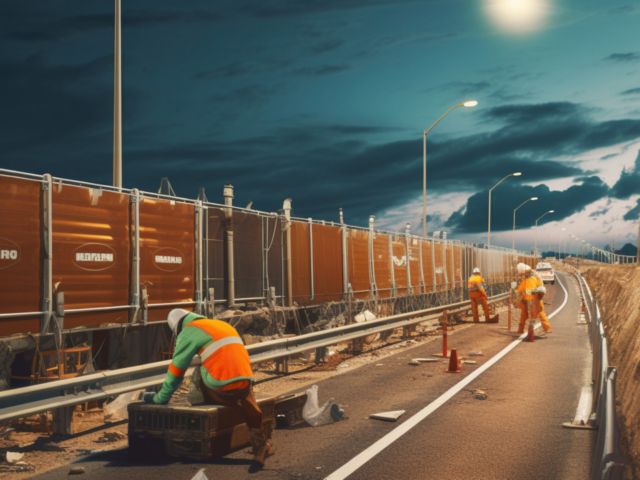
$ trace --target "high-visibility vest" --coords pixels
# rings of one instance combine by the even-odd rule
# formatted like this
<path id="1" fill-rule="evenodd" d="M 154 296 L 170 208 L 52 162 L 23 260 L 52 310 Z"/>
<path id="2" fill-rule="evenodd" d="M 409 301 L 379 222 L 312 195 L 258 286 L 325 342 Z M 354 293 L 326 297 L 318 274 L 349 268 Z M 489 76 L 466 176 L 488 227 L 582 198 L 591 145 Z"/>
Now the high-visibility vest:
<path id="1" fill-rule="evenodd" d="M 199 349 L 202 365 L 216 383 L 223 385 L 253 377 L 249 355 L 237 331 L 229 324 L 220 320 L 206 319 L 198 319 L 189 323 L 186 328 L 192 327 L 200 329 L 211 337 L 211 341 Z"/>
<path id="2" fill-rule="evenodd" d="M 468 280 L 468 290 L 471 291 L 480 291 L 484 286 L 484 280 L 482 276 L 475 274 L 471 276 L 470 276 Z"/>

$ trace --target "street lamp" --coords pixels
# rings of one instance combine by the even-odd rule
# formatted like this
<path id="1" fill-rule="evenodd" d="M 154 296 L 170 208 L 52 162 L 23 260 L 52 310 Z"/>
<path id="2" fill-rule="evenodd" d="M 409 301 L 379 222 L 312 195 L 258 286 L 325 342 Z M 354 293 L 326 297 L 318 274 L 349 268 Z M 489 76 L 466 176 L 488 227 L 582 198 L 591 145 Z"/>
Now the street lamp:
<path id="1" fill-rule="evenodd" d="M 491 220 L 492 200 L 491 202 L 492 195 L 492 191 L 504 181 L 512 176 L 517 177 L 522 175 L 522 172 L 515 172 L 507 175 L 498 181 L 494 186 L 489 189 L 488 200 L 488 223 L 487 238 L 487 242 L 488 248 L 490 248 L 491 242 Z"/>
<path id="2" fill-rule="evenodd" d="M 512 241 L 512 250 L 515 250 L 515 239 L 516 219 L 516 214 L 517 210 L 530 201 L 537 201 L 539 197 L 530 197 L 513 210 L 513 220 Z"/>
<path id="3" fill-rule="evenodd" d="M 435 127 L 452 111 L 460 107 L 471 108 L 478 105 L 478 101 L 474 100 L 466 100 L 466 101 L 455 104 L 451 106 L 429 127 L 424 129 L 423 134 L 423 184 L 422 207 L 422 231 L 423 237 L 427 238 L 427 224 L 426 201 L 427 177 L 426 169 L 427 161 L 427 137 L 431 130 Z"/>
<path id="4" fill-rule="evenodd" d="M 122 117 L 121 70 L 121 0 L 115 0 L 114 57 L 114 112 L 113 143 L 113 186 L 119 189 L 122 188 Z"/>
<path id="5" fill-rule="evenodd" d="M 555 210 L 549 210 L 535 220 L 535 228 L 536 230 L 534 240 L 534 251 L 537 255 L 537 243 L 538 233 L 537 231 L 538 221 L 547 215 L 555 212 Z"/>

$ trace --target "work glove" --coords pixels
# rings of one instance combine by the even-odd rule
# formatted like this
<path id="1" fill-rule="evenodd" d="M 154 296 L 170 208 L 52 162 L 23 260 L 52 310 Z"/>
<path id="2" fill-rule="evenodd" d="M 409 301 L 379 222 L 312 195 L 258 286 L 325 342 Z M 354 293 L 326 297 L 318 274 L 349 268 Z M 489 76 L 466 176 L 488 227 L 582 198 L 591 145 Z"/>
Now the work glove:
<path id="1" fill-rule="evenodd" d="M 144 392 L 142 398 L 145 403 L 154 403 L 154 400 L 155 392 Z"/>

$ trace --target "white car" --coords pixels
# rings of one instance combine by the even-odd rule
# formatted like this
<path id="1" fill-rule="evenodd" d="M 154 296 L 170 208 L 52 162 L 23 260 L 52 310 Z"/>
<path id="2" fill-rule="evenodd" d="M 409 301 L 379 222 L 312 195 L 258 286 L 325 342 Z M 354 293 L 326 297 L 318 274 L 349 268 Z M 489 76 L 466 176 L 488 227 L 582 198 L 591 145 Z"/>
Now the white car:
<path id="1" fill-rule="evenodd" d="M 543 281 L 543 283 L 555 284 L 555 273 L 552 267 L 549 263 L 545 262 L 539 262 L 536 267 L 536 271 L 537 273 Z"/>

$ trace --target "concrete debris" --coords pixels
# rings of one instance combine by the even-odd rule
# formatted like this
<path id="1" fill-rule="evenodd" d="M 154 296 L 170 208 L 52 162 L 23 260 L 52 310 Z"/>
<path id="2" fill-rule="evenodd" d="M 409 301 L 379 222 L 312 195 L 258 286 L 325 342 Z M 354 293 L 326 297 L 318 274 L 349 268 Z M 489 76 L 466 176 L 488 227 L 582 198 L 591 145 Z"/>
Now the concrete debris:
<path id="1" fill-rule="evenodd" d="M 414 365 L 415 366 L 420 365 L 420 362 L 418 361 L 419 360 L 413 359 L 407 363 L 410 365 Z"/>
<path id="2" fill-rule="evenodd" d="M 202 468 L 193 476 L 191 480 L 208 480 L 208 478 L 205 473 L 204 470 L 204 468 Z"/>
<path id="3" fill-rule="evenodd" d="M 463 359 L 462 362 L 464 364 L 477 364 L 478 362 L 474 360 L 469 360 Z"/>
<path id="4" fill-rule="evenodd" d="M 371 414 L 369 418 L 374 419 L 385 421 L 393 422 L 397 421 L 399 417 L 403 415 L 407 410 L 396 410 L 394 411 L 380 412 L 375 414 Z"/>
<path id="5" fill-rule="evenodd" d="M 357 323 L 362 323 L 362 322 L 375 320 L 377 318 L 375 314 L 368 310 L 364 310 L 364 311 L 356 315 L 355 314 L 354 321 Z"/>
<path id="6" fill-rule="evenodd" d="M 128 419 L 128 405 L 133 402 L 139 400 L 144 390 L 137 390 L 135 391 L 129 392 L 119 395 L 112 401 L 105 405 L 103 409 L 105 422 L 115 422 Z"/>
<path id="7" fill-rule="evenodd" d="M 75 466 L 71 468 L 68 473 L 70 475 L 75 475 L 84 474 L 85 472 L 85 467 Z"/>
<path id="8" fill-rule="evenodd" d="M 124 434 L 117 431 L 108 431 L 103 433 L 101 437 L 96 440 L 97 443 L 108 443 L 115 442 L 126 438 L 128 437 Z"/>
<path id="9" fill-rule="evenodd" d="M 484 353 L 481 351 L 474 351 L 469 353 L 469 356 L 484 356 Z"/>
<path id="10" fill-rule="evenodd" d="M 485 391 L 480 389 L 477 389 L 473 391 L 473 395 L 475 399 L 480 400 L 486 400 L 488 396 L 486 392 Z"/>
<path id="11" fill-rule="evenodd" d="M 428 358 L 418 357 L 420 358 L 416 358 L 412 359 L 415 360 L 421 363 L 427 363 L 440 362 L 440 359 L 438 358 Z"/>
<path id="12" fill-rule="evenodd" d="M 24 457 L 24 453 L 7 451 L 6 454 L 6 462 L 11 465 L 11 464 L 15 464 L 21 461 Z"/>

